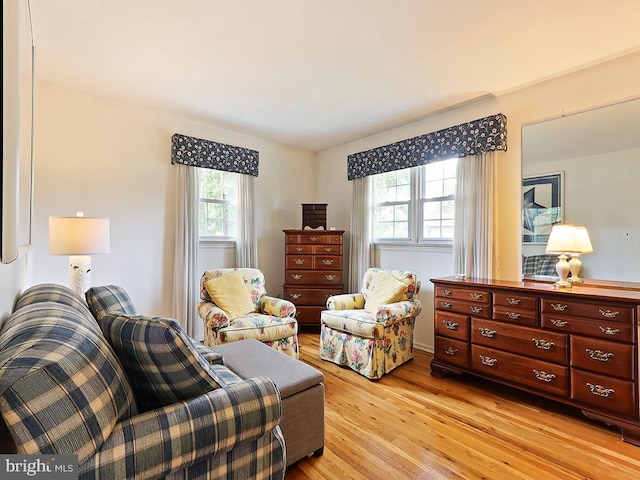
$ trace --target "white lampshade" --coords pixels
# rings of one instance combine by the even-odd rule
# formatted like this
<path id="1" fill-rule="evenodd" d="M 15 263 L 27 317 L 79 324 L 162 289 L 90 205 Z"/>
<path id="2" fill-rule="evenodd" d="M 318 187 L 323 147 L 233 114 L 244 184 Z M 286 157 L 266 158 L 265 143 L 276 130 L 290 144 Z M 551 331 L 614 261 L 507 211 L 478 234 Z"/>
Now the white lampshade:
<path id="1" fill-rule="evenodd" d="M 105 254 L 110 252 L 110 226 L 108 218 L 76 216 L 77 217 L 49 217 L 49 232 L 50 254 L 55 255 L 84 255 Z"/>
<path id="2" fill-rule="evenodd" d="M 593 248 L 587 231 L 584 226 L 576 226 L 574 231 L 575 237 L 576 242 L 577 252 L 584 254 L 593 252 Z"/>
<path id="3" fill-rule="evenodd" d="M 546 249 L 546 253 L 559 253 L 579 252 L 575 234 L 575 226 L 568 224 L 555 224 L 552 228 L 548 241 Z"/>

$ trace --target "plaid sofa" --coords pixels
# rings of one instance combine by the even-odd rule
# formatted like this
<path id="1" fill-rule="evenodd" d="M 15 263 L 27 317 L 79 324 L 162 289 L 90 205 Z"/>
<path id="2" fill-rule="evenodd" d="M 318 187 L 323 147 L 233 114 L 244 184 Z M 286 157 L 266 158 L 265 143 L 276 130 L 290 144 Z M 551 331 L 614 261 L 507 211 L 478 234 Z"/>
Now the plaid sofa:
<path id="1" fill-rule="evenodd" d="M 557 276 L 556 267 L 556 263 L 559 261 L 557 255 L 539 254 L 537 255 L 523 256 L 523 275 Z"/>
<path id="2" fill-rule="evenodd" d="M 281 417 L 281 399 L 273 382 L 265 377 L 242 380 L 222 365 L 209 363 L 192 344 L 175 320 L 142 317 L 123 312 L 107 313 L 98 324 L 80 297 L 66 287 L 45 283 L 28 289 L 18 300 L 13 314 L 5 321 L 0 332 L 0 412 L 18 454 L 76 454 L 80 479 L 269 478 L 283 478 L 285 466 L 284 442 L 278 425 Z"/>

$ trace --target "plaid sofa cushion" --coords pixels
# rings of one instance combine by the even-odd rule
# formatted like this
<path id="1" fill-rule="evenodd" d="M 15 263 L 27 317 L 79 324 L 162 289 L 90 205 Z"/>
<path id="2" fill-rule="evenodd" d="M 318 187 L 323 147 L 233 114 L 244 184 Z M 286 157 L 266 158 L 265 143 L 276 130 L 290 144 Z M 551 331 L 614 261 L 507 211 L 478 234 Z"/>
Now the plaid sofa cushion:
<path id="1" fill-rule="evenodd" d="M 87 307 L 81 296 L 66 286 L 50 283 L 43 283 L 31 287 L 24 291 L 16 303 L 14 311 L 28 305 L 43 302 L 54 302 L 70 306 L 77 310 L 88 318 L 93 320 L 93 316 Z"/>
<path id="2" fill-rule="evenodd" d="M 523 274 L 529 275 L 557 276 L 556 267 L 558 260 L 557 256 L 544 254 L 537 255 L 532 255 L 523 257 Z"/>
<path id="3" fill-rule="evenodd" d="M 116 314 L 108 314 L 99 320 L 102 330 L 116 352 L 132 384 L 139 406 L 144 410 L 149 410 L 191 398 L 239 381 L 239 377 L 222 365 L 211 365 L 209 359 L 200 354 L 201 350 L 176 320 L 157 317 L 136 316 Z"/>
<path id="4" fill-rule="evenodd" d="M 137 413 L 132 389 L 119 362 L 92 319 L 87 319 L 81 312 L 65 304 L 52 302 L 40 302 L 18 308 L 6 321 L 0 334 L 0 410 L 20 454 L 51 453 L 77 454 L 80 464 L 93 455 L 113 432 L 118 422 Z"/>
<path id="5" fill-rule="evenodd" d="M 136 310 L 134 305 L 128 294 L 122 287 L 114 285 L 90 287 L 85 293 L 85 297 L 90 310 L 93 316 L 98 320 L 110 313 L 119 313 L 127 315 L 136 315 Z"/>

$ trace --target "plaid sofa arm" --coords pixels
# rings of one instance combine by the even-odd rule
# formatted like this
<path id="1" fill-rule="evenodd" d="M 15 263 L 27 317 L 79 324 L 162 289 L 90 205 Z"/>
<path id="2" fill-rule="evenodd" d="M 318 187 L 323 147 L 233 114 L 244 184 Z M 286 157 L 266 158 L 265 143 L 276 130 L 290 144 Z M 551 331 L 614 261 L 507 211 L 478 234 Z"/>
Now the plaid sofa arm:
<path id="1" fill-rule="evenodd" d="M 421 311 L 421 303 L 414 296 L 414 299 L 402 301 L 378 307 L 375 317 L 377 323 L 383 323 L 394 322 L 406 318 L 416 317 Z"/>
<path id="2" fill-rule="evenodd" d="M 258 439 L 276 428 L 281 418 L 281 400 L 275 384 L 267 377 L 256 377 L 202 395 L 136 416 L 118 423 L 112 433 L 99 451 L 80 466 L 80 479 L 106 480 L 135 478 L 136 480 L 162 478 L 216 455 L 224 455 L 239 443 Z"/>
<path id="3" fill-rule="evenodd" d="M 197 305 L 197 310 L 200 317 L 204 322 L 206 327 L 216 330 L 228 326 L 230 322 L 230 320 L 226 313 L 212 302 L 202 302 Z"/>
<path id="4" fill-rule="evenodd" d="M 356 293 L 354 294 L 343 294 L 331 296 L 327 299 L 326 305 L 328 310 L 346 310 L 363 309 L 365 304 L 364 296 L 360 293 Z"/>
<path id="5" fill-rule="evenodd" d="M 266 295 L 263 295 L 260 299 L 260 311 L 265 314 L 280 318 L 291 317 L 295 317 L 296 311 L 295 305 L 290 301 L 283 299 Z"/>

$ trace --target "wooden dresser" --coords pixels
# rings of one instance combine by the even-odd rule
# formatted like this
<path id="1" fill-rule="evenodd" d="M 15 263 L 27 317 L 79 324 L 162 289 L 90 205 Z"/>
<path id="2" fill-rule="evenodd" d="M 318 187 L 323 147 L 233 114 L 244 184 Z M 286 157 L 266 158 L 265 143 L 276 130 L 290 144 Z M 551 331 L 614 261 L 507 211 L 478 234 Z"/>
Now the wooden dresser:
<path id="1" fill-rule="evenodd" d="M 435 299 L 434 325 L 435 335 L 434 357 L 431 363 L 431 374 L 440 377 L 446 372 L 467 373 L 515 387 L 577 407 L 588 417 L 619 427 L 626 442 L 640 446 L 640 408 L 639 353 L 638 346 L 640 307 L 640 284 L 634 283 L 585 281 L 584 285 L 557 289 L 552 283 L 531 281 L 516 282 L 467 279 L 442 278 L 433 280 Z"/>
<path id="2" fill-rule="evenodd" d="M 298 313 L 297 320 L 300 325 L 320 325 L 320 312 L 326 308 L 326 301 L 329 296 L 343 293 L 342 260 L 344 230 L 284 230 L 285 236 L 285 281 L 283 287 L 283 298 L 291 301 L 295 304 Z"/>

